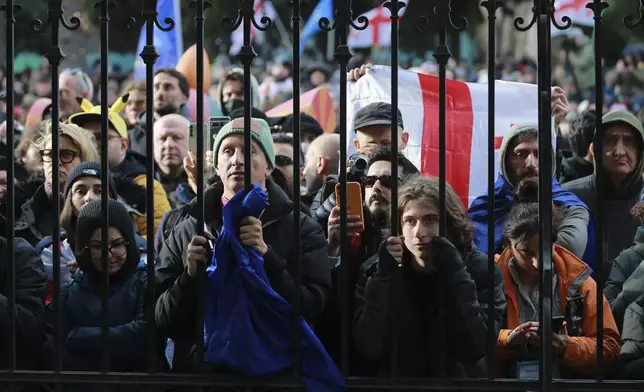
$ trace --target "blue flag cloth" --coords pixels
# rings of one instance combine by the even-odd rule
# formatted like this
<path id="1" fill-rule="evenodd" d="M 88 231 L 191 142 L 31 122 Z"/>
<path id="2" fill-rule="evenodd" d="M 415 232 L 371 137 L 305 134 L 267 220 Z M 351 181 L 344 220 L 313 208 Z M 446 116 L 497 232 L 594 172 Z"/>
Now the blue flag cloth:
<path id="1" fill-rule="evenodd" d="M 333 19 L 333 0 L 320 0 L 307 21 L 300 34 L 300 55 L 302 54 L 306 43 L 308 40 L 321 31 L 319 27 L 319 20 L 324 17 L 328 18 L 332 23 Z"/>
<path id="2" fill-rule="evenodd" d="M 175 68 L 176 65 L 183 53 L 183 45 L 180 0 L 157 0 L 157 7 L 158 19 L 162 26 L 166 26 L 165 19 L 172 18 L 175 22 L 175 26 L 171 31 L 167 32 L 162 31 L 155 26 L 154 29 L 154 44 L 159 56 L 154 66 L 154 70 L 162 68 Z M 134 74 L 134 79 L 145 79 L 145 73 L 146 67 L 139 55 L 143 50 L 146 44 L 146 28 L 145 24 L 142 28 L 137 48 L 137 57 L 135 61 Z"/>
<path id="3" fill-rule="evenodd" d="M 506 180 L 501 174 L 495 184 L 494 194 L 495 208 L 495 220 L 494 247 L 493 252 L 500 247 L 503 237 L 503 228 L 506 217 L 515 204 L 514 196 L 515 192 L 515 187 Z M 489 196 L 486 194 L 475 199 L 469 209 L 468 213 L 475 227 L 474 239 L 474 243 L 477 249 L 484 253 L 488 254 L 488 208 Z M 563 189 L 555 177 L 553 178 L 552 185 L 552 199 L 556 206 L 565 207 L 580 206 L 589 209 L 577 196 L 570 192 Z M 588 240 L 585 252 L 582 260 L 594 270 L 595 262 L 595 236 L 593 219 L 590 219 L 588 226 Z"/>
<path id="4" fill-rule="evenodd" d="M 216 242 L 211 265 L 207 269 L 207 280 L 205 294 L 204 332 L 205 360 L 246 375 L 259 376 L 273 375 L 287 370 L 293 366 L 292 332 L 294 308 L 272 289 L 264 269 L 263 257 L 257 250 L 242 245 L 238 239 L 239 221 L 246 216 L 258 217 L 268 205 L 266 193 L 256 184 L 249 193 L 243 189 L 227 202 L 223 209 L 223 229 Z M 345 387 L 344 379 L 318 339 L 305 321 L 301 318 L 301 365 L 303 381 L 308 391 L 317 392 L 344 391 Z"/>

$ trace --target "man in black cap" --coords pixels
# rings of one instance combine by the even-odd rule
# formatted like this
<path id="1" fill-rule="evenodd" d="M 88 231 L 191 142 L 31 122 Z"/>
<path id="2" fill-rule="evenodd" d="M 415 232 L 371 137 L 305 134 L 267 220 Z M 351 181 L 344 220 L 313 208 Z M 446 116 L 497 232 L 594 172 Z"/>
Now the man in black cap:
<path id="1" fill-rule="evenodd" d="M 354 146 L 359 153 L 370 155 L 379 147 L 390 147 L 392 140 L 391 129 L 392 119 L 391 115 L 392 109 L 391 104 L 384 102 L 374 102 L 360 109 L 355 115 L 353 128 L 356 133 L 354 141 Z M 405 148 L 409 138 L 409 134 L 404 130 L 403 117 L 399 109 L 397 110 L 398 140 L 398 150 L 401 151 Z"/>
<path id="2" fill-rule="evenodd" d="M 311 116 L 301 111 L 300 116 L 300 143 L 302 154 L 306 154 L 311 142 L 324 133 L 324 131 L 318 121 Z M 292 113 L 288 115 L 280 118 L 273 118 L 268 120 L 272 133 L 288 133 L 293 134 L 294 124 L 294 117 Z"/>

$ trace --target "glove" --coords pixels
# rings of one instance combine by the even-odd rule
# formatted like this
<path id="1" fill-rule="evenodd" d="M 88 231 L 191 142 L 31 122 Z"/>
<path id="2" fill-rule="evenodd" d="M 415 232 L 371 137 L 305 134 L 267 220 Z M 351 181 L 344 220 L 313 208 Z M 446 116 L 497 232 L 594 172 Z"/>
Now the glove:
<path id="1" fill-rule="evenodd" d="M 387 239 L 380 244 L 379 248 L 378 271 L 380 273 L 389 273 L 393 271 L 400 266 L 400 265 L 389 252 L 387 249 Z"/>
<path id="2" fill-rule="evenodd" d="M 464 267 L 464 265 L 461 254 L 457 248 L 445 237 L 435 237 L 430 241 L 431 253 L 433 256 L 435 265 L 439 271 L 450 273 L 455 272 Z"/>

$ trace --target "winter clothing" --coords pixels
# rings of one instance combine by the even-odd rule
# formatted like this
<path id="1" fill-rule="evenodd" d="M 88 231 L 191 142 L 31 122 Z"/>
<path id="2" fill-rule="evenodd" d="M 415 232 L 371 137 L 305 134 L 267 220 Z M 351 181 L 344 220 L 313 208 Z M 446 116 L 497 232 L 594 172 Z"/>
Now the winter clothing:
<path id="1" fill-rule="evenodd" d="M 593 174 L 594 170 L 594 166 L 592 162 L 590 162 L 575 156 L 563 159 L 561 166 L 561 173 L 559 179 L 560 184 L 563 184 L 581 178 L 588 176 Z"/>
<path id="2" fill-rule="evenodd" d="M 604 202 L 601 207 L 597 205 L 596 174 L 575 180 L 565 184 L 564 188 L 578 196 L 588 207 L 594 220 L 599 207 L 605 212 L 606 220 L 602 223 L 607 236 L 607 260 L 613 260 L 625 249 L 631 245 L 631 240 L 640 224 L 639 220 L 630 214 L 630 210 L 639 200 L 639 196 L 644 188 L 644 180 L 641 175 L 644 167 L 644 129 L 638 119 L 627 111 L 616 110 L 605 114 L 602 119 L 604 131 L 613 124 L 625 124 L 631 127 L 640 138 L 639 154 L 637 166 L 631 175 L 620 189 L 615 188 L 608 174 L 604 175 L 606 188 Z M 606 263 L 604 274 L 608 275 L 610 268 L 610 263 Z M 596 226 L 601 222 L 595 222 Z"/>
<path id="3" fill-rule="evenodd" d="M 75 182 L 80 178 L 87 177 L 95 178 L 101 180 L 101 164 L 98 162 L 89 161 L 81 163 L 75 167 L 69 175 L 65 184 L 64 193 L 63 192 L 64 198 L 67 198 Z M 109 197 L 113 199 L 118 199 L 118 195 L 112 178 L 108 173 L 108 187 Z"/>
<path id="4" fill-rule="evenodd" d="M 94 265 L 87 248 L 90 239 L 95 230 L 101 227 L 101 201 L 95 200 L 87 204 L 79 213 L 76 236 L 76 255 L 80 270 L 71 282 L 64 287 L 61 294 L 62 302 L 64 347 L 63 364 L 65 370 L 95 371 L 100 369 L 103 350 L 101 340 L 102 312 L 101 308 L 102 274 Z M 127 243 L 127 255 L 122 267 L 118 272 L 110 274 L 109 311 L 110 340 L 108 346 L 111 371 L 141 371 L 145 370 L 146 348 L 145 291 L 147 280 L 144 263 L 140 263 L 140 255 L 137 248 L 130 216 L 122 204 L 113 200 L 109 200 L 110 226 L 118 229 Z M 53 336 L 49 335 L 45 346 L 46 352 L 53 349 Z M 48 314 L 55 315 L 55 304 L 51 303 Z M 50 331 L 55 332 L 52 324 Z"/>
<path id="5" fill-rule="evenodd" d="M 289 200 L 284 191 L 271 181 L 267 181 L 266 185 L 269 197 L 269 205 L 261 216 L 263 224 L 263 237 L 270 250 L 264 255 L 264 267 L 273 290 L 291 304 L 297 296 L 301 302 L 302 316 L 311 323 L 324 310 L 331 287 L 326 240 L 320 227 L 310 217 L 300 213 L 300 242 L 298 247 L 291 243 L 293 224 L 293 202 Z M 156 323 L 162 334 L 175 340 L 174 369 L 178 371 L 193 371 L 193 359 L 189 353 L 194 345 L 194 320 L 196 313 L 197 278 L 188 275 L 186 271 L 186 252 L 192 237 L 202 230 L 197 227 L 196 211 L 192 210 L 190 217 L 173 228 L 156 260 L 157 293 L 161 293 L 156 305 Z M 218 181 L 204 192 L 205 220 L 208 231 L 218 237 L 222 224 L 222 205 L 223 185 Z M 295 286 L 290 272 L 296 262 L 300 262 L 301 282 L 300 286 Z M 299 247 L 299 257 L 295 253 Z"/>
<path id="6" fill-rule="evenodd" d="M 559 361 L 564 378 L 575 377 L 593 377 L 596 371 L 596 336 L 597 332 L 596 309 L 597 287 L 595 282 L 590 276 L 592 272 L 589 267 L 572 253 L 561 246 L 555 245 L 553 256 L 554 275 L 557 279 L 559 296 L 558 301 L 561 305 L 561 311 L 565 314 L 567 306 L 566 298 L 577 293 L 583 293 L 582 326 L 583 336 L 570 336 L 563 356 Z M 496 350 L 497 360 L 497 377 L 503 377 L 512 376 L 509 369 L 514 366 L 512 362 L 518 358 L 519 352 L 508 346 L 507 341 L 510 334 L 521 322 L 520 317 L 521 310 L 518 305 L 518 297 L 517 286 L 510 272 L 511 251 L 507 248 L 500 256 L 497 262 L 501 270 L 505 294 L 508 302 L 506 317 L 503 328 L 498 335 Z M 612 316 L 608 302 L 604 298 L 603 303 L 604 325 L 603 329 L 604 335 L 604 359 L 605 369 L 609 370 L 616 365 L 619 354 L 619 332 Z"/>
<path id="7" fill-rule="evenodd" d="M 353 325 L 353 337 L 358 351 L 368 358 L 379 361 L 380 374 L 387 375 L 389 370 L 389 345 L 392 339 L 389 330 L 393 309 L 397 309 L 398 341 L 398 377 L 440 377 L 439 369 L 444 368 L 446 377 L 481 377 L 486 374 L 479 361 L 486 355 L 487 317 L 489 290 L 494 292 L 494 319 L 495 333 L 499 330 L 506 306 L 502 290 L 500 271 L 495 267 L 495 286 L 491 287 L 492 276 L 488 276 L 488 262 L 486 256 L 473 248 L 458 250 L 445 238 L 435 238 L 430 245 L 435 249 L 437 272 L 425 274 L 415 271 L 411 254 L 405 250 L 402 268 L 397 268 L 395 261 L 387 251 L 384 241 L 377 255 L 363 264 L 361 277 L 356 289 Z M 447 340 L 441 342 L 443 322 Z M 446 350 L 442 354 L 439 350 L 440 346 Z M 444 298 L 445 302 L 441 304 L 440 298 Z M 444 357 L 447 362 L 441 363 Z"/>
<path id="8" fill-rule="evenodd" d="M 537 128 L 535 124 L 526 123 L 513 125 L 503 139 L 500 151 L 500 169 L 501 173 L 495 184 L 494 194 L 495 206 L 495 231 L 494 236 L 495 249 L 488 250 L 488 215 L 487 215 L 489 195 L 486 194 L 475 199 L 472 203 L 468 212 L 475 226 L 474 242 L 477 248 L 483 252 L 499 252 L 502 245 L 503 235 L 503 225 L 507 215 L 515 204 L 515 189 L 518 184 L 513 184 L 508 180 L 509 176 L 505 163 L 508 146 L 513 145 L 512 140 L 522 133 Z M 588 228 L 589 218 L 589 211 L 585 204 L 573 194 L 562 189 L 555 177 L 555 158 L 553 153 L 552 169 L 553 173 L 552 187 L 553 203 L 563 209 L 563 223 L 556 242 L 570 250 L 591 265 L 594 265 L 594 252 L 594 241 L 589 241 L 588 231 L 592 231 L 592 227 Z"/>
<path id="9" fill-rule="evenodd" d="M 118 181 L 118 179 L 123 179 L 136 185 L 135 189 L 118 189 L 119 195 L 125 199 L 125 204 L 129 205 L 135 208 L 139 213 L 132 215 L 135 221 L 140 235 L 147 239 L 147 219 L 146 214 L 148 213 L 146 193 L 147 183 L 147 169 L 145 165 L 145 157 L 132 150 L 128 150 L 125 159 L 110 169 L 116 180 L 117 185 L 125 186 L 124 181 Z M 171 209 L 166 192 L 163 187 L 158 181 L 154 181 L 154 203 L 153 210 L 155 226 L 155 233 L 158 228 L 163 215 Z M 132 188 L 131 184 L 128 188 Z"/>
<path id="10" fill-rule="evenodd" d="M 145 111 L 138 116 L 138 125 L 128 129 L 129 144 L 129 148 L 134 151 L 143 156 L 147 156 L 146 141 L 146 136 L 148 129 L 146 114 Z M 188 104 L 187 102 L 180 106 L 178 113 L 180 115 L 191 121 L 191 117 Z M 154 116 L 156 121 L 160 117 L 155 112 Z"/>
<path id="11" fill-rule="evenodd" d="M 45 298 L 47 291 L 47 286 L 42 263 L 36 252 L 28 242 L 21 238 L 14 238 L 15 278 L 14 282 L 16 307 L 15 317 L 16 323 L 16 358 L 17 369 L 36 369 L 40 356 L 45 323 Z M 6 238 L 0 238 L 0 330 L 4 333 L 7 329 L 9 304 L 8 299 L 8 291 L 12 277 L 9 273 L 8 266 L 10 260 L 7 251 L 7 242 Z M 2 338 L 0 342 L 0 369 L 7 369 L 10 352 L 6 344 L 6 339 Z"/>
<path id="12" fill-rule="evenodd" d="M 44 237 L 51 235 L 54 221 L 58 215 L 54 210 L 52 201 L 47 193 L 44 177 L 31 177 L 28 182 L 35 182 L 39 185 L 31 195 L 22 205 L 16 203 L 15 237 L 25 238 L 33 247 Z M 25 186 L 29 187 L 36 185 L 32 183 Z M 61 200 L 60 207 L 63 205 Z"/>
<path id="13" fill-rule="evenodd" d="M 268 204 L 268 197 L 260 186 L 254 185 L 250 191 L 241 190 L 228 201 L 223 209 L 224 226 L 216 242 L 212 262 L 207 268 L 207 277 L 204 308 L 205 338 L 205 360 L 246 375 L 256 376 L 278 374 L 293 367 L 292 344 L 292 333 L 293 307 L 273 290 L 264 269 L 263 257 L 256 249 L 242 245 L 238 237 L 238 221 L 246 216 L 259 218 Z M 301 350 L 302 378 L 307 390 L 344 391 L 344 379 L 307 323 L 303 319 L 299 321 Z"/>
<path id="14" fill-rule="evenodd" d="M 267 160 L 271 167 L 275 167 L 275 151 L 269 125 L 262 119 L 251 118 L 251 137 L 260 147 L 266 156 Z M 213 146 L 213 162 L 217 162 L 219 150 L 222 142 L 225 138 L 231 135 L 239 135 L 243 136 L 245 133 L 244 122 L 244 118 L 237 118 L 223 126 L 216 136 Z"/>
<path id="15" fill-rule="evenodd" d="M 603 292 L 611 307 L 612 312 L 618 326 L 622 327 L 625 313 L 628 307 L 644 293 L 644 226 L 640 226 L 636 232 L 633 244 L 630 248 L 624 250 L 611 262 L 612 266 L 610 272 L 610 274 Z"/>
<path id="16" fill-rule="evenodd" d="M 243 68 L 233 67 L 225 73 L 218 85 L 217 96 L 221 111 L 225 115 L 230 115 L 232 111 L 229 105 L 225 104 L 223 98 L 223 88 L 226 82 L 231 79 L 236 80 L 244 81 L 244 72 Z M 251 88 L 251 106 L 254 108 L 260 108 L 261 100 L 259 84 L 255 76 L 251 74 L 250 76 Z"/>
<path id="17" fill-rule="evenodd" d="M 620 355 L 620 361 L 622 369 L 619 379 L 642 379 L 644 367 L 644 294 L 635 301 L 629 305 L 625 313 L 622 334 L 622 345 Z"/>

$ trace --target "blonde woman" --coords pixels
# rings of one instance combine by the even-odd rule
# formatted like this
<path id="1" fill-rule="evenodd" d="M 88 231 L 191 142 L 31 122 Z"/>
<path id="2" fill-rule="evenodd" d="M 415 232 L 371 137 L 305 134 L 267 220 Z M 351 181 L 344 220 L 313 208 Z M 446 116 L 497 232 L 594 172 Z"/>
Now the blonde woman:
<path id="1" fill-rule="evenodd" d="M 92 134 L 76 125 L 60 123 L 59 150 L 58 158 L 53 156 L 52 143 L 52 125 L 49 120 L 45 125 L 45 132 L 37 143 L 38 149 L 43 162 L 44 178 L 32 178 L 26 186 L 32 188 L 36 187 L 30 199 L 16 209 L 16 215 L 15 232 L 17 237 L 25 238 L 33 247 L 45 236 L 51 235 L 53 223 L 60 211 L 54 211 L 52 200 L 53 180 L 53 167 L 57 162 L 59 169 L 59 177 L 60 191 L 64 190 L 67 177 L 76 166 L 82 162 L 96 161 L 98 156 L 94 146 L 94 142 Z M 64 204 L 61 200 L 60 207 Z"/>

